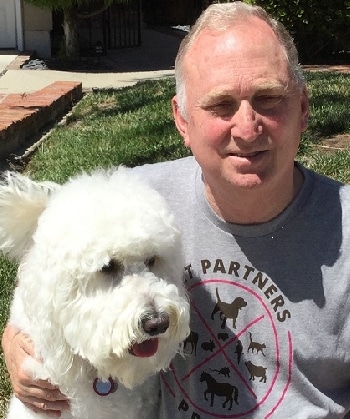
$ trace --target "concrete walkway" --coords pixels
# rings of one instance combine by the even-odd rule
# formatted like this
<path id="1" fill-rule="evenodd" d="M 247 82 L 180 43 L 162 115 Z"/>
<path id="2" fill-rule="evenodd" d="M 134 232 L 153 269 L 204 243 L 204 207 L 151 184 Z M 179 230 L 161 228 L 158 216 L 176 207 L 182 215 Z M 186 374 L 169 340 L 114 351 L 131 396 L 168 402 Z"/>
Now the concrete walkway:
<path id="1" fill-rule="evenodd" d="M 145 72 L 115 73 L 81 73 L 47 70 L 8 70 L 0 79 L 0 94 L 5 94 L 16 93 L 27 94 L 41 89 L 56 81 L 77 81 L 82 82 L 84 92 L 93 88 L 118 88 L 135 84 L 139 81 L 149 79 L 158 79 L 171 76 L 174 74 L 173 70 L 165 70 Z"/>
<path id="2" fill-rule="evenodd" d="M 24 54 L 20 55 L 13 52 L 0 51 L 0 96 L 12 93 L 30 93 L 43 88 L 56 81 L 78 81 L 82 82 L 84 92 L 93 88 L 117 88 L 134 84 L 141 80 L 162 78 L 174 75 L 174 61 L 181 40 L 185 33 L 180 31 L 164 33 L 150 29 L 143 29 L 142 34 L 142 45 L 138 47 L 112 51 L 108 51 L 108 55 L 101 58 L 101 63 L 92 70 L 86 71 L 23 70 L 19 67 L 31 56 Z"/>
<path id="3" fill-rule="evenodd" d="M 0 51 L 0 76 L 4 73 L 9 65 L 17 58 L 18 55 L 19 54 L 13 51 Z"/>

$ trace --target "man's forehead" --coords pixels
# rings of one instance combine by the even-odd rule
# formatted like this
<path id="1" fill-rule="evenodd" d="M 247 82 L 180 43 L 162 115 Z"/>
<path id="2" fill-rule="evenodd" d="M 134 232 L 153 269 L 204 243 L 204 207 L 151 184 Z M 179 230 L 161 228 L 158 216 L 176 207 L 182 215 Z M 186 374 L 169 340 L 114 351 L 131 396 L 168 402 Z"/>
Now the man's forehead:
<path id="1" fill-rule="evenodd" d="M 266 66 L 270 67 L 269 71 L 279 72 L 288 68 L 288 59 L 284 48 L 270 29 L 269 35 L 265 34 L 264 31 L 252 30 L 250 38 L 246 32 L 249 32 L 247 27 L 240 27 L 240 30 L 233 28 L 227 32 L 219 31 L 216 32 L 204 30 L 189 48 L 186 53 L 183 60 L 184 68 L 188 71 L 197 72 L 196 70 L 215 72 L 229 68 L 234 72 L 249 72 L 256 73 L 259 67 Z M 253 33 L 260 34 L 258 38 L 254 37 Z M 259 77 L 261 74 L 254 74 Z"/>
<path id="2" fill-rule="evenodd" d="M 230 44 L 235 47 L 237 43 L 243 43 L 252 44 L 252 39 L 270 41 L 269 43 L 274 42 L 280 45 L 282 43 L 270 25 L 265 21 L 256 16 L 250 16 L 243 19 L 236 19 L 224 25 L 217 27 L 210 25 L 201 29 L 201 31 L 197 34 L 196 38 L 192 40 L 192 44 L 190 48 L 194 47 L 197 45 L 206 44 L 210 38 L 218 48 L 226 43 Z M 256 45 L 259 48 L 263 48 L 266 42 Z"/>

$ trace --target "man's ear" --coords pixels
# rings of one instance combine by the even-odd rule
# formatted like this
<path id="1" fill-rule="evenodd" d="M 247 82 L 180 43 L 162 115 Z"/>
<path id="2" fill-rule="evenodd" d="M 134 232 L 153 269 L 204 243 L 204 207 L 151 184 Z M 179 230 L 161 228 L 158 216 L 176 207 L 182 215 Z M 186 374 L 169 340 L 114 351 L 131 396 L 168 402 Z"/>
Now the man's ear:
<path id="1" fill-rule="evenodd" d="M 301 132 L 307 131 L 306 130 L 308 125 L 309 115 L 309 101 L 307 89 L 308 88 L 304 87 L 301 93 Z"/>
<path id="2" fill-rule="evenodd" d="M 190 144 L 188 136 L 188 123 L 184 116 L 182 114 L 179 107 L 178 100 L 177 96 L 174 96 L 172 100 L 172 107 L 173 115 L 176 127 L 182 137 L 183 137 L 185 146 L 189 148 Z"/>

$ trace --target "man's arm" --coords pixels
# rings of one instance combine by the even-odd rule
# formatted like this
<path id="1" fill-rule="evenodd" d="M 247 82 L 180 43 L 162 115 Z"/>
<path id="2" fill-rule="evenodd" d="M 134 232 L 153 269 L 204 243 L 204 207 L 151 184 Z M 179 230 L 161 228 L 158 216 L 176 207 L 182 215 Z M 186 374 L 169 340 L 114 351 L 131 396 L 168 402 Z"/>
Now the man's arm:
<path id="1" fill-rule="evenodd" d="M 10 325 L 7 325 L 2 338 L 2 346 L 6 364 L 15 396 L 23 402 L 30 409 L 38 413 L 43 413 L 44 409 L 46 416 L 57 417 L 61 416 L 61 411 L 70 407 L 66 398 L 58 389 L 47 381 L 39 380 L 35 380 L 26 373 L 22 367 L 23 363 L 26 358 L 35 356 L 33 345 L 29 337 Z"/>

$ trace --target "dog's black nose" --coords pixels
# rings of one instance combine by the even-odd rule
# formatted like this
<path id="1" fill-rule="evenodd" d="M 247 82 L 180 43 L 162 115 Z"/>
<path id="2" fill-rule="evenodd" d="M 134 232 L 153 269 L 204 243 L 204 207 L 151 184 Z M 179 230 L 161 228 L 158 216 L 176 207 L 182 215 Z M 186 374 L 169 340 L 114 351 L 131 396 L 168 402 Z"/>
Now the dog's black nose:
<path id="1" fill-rule="evenodd" d="M 149 317 L 142 320 L 142 326 L 144 331 L 151 336 L 155 336 L 166 332 L 166 331 L 169 327 L 169 318 L 167 314 L 162 314 L 156 317 Z"/>

